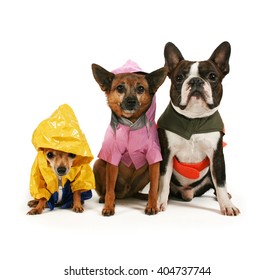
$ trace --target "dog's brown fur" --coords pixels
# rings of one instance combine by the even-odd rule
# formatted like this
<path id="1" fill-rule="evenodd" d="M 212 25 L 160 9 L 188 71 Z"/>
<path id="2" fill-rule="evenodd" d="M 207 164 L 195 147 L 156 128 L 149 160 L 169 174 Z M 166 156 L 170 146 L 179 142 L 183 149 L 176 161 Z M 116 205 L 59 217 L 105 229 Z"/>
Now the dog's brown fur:
<path id="1" fill-rule="evenodd" d="M 44 153 L 51 167 L 56 174 L 57 178 L 65 175 L 69 173 L 75 157 L 75 155 L 73 154 L 68 153 L 51 149 L 44 149 Z M 31 215 L 41 214 L 46 207 L 47 202 L 46 198 L 41 198 L 39 199 L 31 200 L 28 202 L 28 206 L 32 208 L 32 209 L 26 214 Z M 81 203 L 81 190 L 78 190 L 73 193 L 73 211 L 77 213 L 80 213 L 84 211 L 84 209 Z M 62 172 L 61 174 L 59 168 L 61 168 Z"/>
<path id="2" fill-rule="evenodd" d="M 144 74 L 128 73 L 116 75 L 93 63 L 92 68 L 95 79 L 105 93 L 107 98 L 107 102 L 112 111 L 119 117 L 123 117 L 128 119 L 133 123 L 144 113 L 147 111 L 151 104 L 153 96 L 157 89 L 165 80 L 167 73 L 167 68 L 162 68 L 149 74 Z M 139 192 L 150 182 L 150 188 L 148 198 L 148 202 L 145 211 L 146 215 L 158 214 L 157 200 L 159 173 L 159 162 L 148 166 L 147 164 L 136 171 L 133 163 L 129 168 L 122 163 L 117 166 L 98 159 L 95 163 L 93 168 L 96 182 L 96 190 L 100 198 L 100 202 L 105 203 L 102 213 L 105 217 L 115 214 L 115 198 L 123 198 L 139 196 Z M 135 110 L 125 110 L 122 105 L 123 101 L 129 96 L 135 95 L 139 105 Z M 118 86 L 123 85 L 124 91 L 118 94 Z"/>

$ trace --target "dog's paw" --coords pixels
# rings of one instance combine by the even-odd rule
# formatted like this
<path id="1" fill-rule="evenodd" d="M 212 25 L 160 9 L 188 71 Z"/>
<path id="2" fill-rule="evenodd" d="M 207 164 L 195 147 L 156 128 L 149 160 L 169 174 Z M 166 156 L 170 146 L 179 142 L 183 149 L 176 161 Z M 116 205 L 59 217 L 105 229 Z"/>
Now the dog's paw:
<path id="1" fill-rule="evenodd" d="M 158 207 L 154 207 L 148 206 L 145 208 L 145 214 L 150 215 L 154 215 L 158 213 L 159 211 Z"/>
<path id="2" fill-rule="evenodd" d="M 72 210 L 76 213 L 82 213 L 84 210 L 85 209 L 81 206 L 73 206 Z"/>
<path id="3" fill-rule="evenodd" d="M 221 208 L 221 212 L 223 215 L 230 216 L 236 216 L 240 214 L 240 210 L 232 204 L 228 205 L 224 205 L 219 208 Z"/>
<path id="4" fill-rule="evenodd" d="M 167 202 L 163 202 L 159 204 L 159 211 L 165 211 L 167 208 Z"/>
<path id="5" fill-rule="evenodd" d="M 162 191 L 159 195 L 158 199 L 158 203 L 159 211 L 165 211 L 167 209 L 169 194 L 169 190 L 168 193 L 166 189 Z"/>
<path id="6" fill-rule="evenodd" d="M 109 207 L 111 208 L 104 207 L 102 211 L 102 215 L 105 216 L 111 216 L 115 214 L 115 210 L 114 207 Z"/>
<path id="7" fill-rule="evenodd" d="M 27 205 L 32 208 L 37 206 L 37 205 L 39 201 L 40 200 L 30 200 Z"/>
<path id="8" fill-rule="evenodd" d="M 40 209 L 35 208 L 31 209 L 31 210 L 27 212 L 27 215 L 34 215 L 41 214 L 43 211 L 43 209 Z"/>

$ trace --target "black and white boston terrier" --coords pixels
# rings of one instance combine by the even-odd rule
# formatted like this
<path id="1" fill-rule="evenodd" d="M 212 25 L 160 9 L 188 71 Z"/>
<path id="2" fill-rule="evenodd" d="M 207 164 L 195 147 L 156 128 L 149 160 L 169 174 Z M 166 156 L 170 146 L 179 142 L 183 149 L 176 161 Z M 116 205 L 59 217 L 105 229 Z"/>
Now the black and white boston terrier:
<path id="1" fill-rule="evenodd" d="M 226 181 L 225 164 L 223 150 L 223 144 L 224 126 L 218 110 L 223 91 L 222 82 L 223 78 L 229 73 L 229 60 L 231 49 L 230 44 L 226 42 L 221 43 L 215 50 L 209 59 L 205 61 L 189 61 L 184 59 L 180 51 L 172 42 L 166 44 L 164 52 L 165 60 L 165 64 L 168 69 L 168 75 L 171 80 L 170 97 L 170 102 L 166 109 L 160 117 L 158 121 L 158 129 L 163 159 L 161 163 L 159 193 L 158 203 L 161 211 L 166 210 L 169 193 L 181 198 L 185 201 L 190 201 L 195 196 L 200 196 L 213 187 L 223 215 L 235 216 L 240 213 L 239 209 L 233 205 L 227 192 Z"/>

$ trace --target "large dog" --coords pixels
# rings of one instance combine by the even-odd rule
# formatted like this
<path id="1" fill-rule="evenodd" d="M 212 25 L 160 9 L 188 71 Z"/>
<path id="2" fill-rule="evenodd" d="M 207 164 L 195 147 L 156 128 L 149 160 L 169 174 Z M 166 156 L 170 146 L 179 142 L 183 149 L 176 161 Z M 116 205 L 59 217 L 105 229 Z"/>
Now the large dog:
<path id="1" fill-rule="evenodd" d="M 167 206 L 169 192 L 181 198 L 186 201 L 190 201 L 195 196 L 199 196 L 203 194 L 211 188 L 214 188 L 220 207 L 222 214 L 231 216 L 239 214 L 239 210 L 232 203 L 227 192 L 226 183 L 225 164 L 223 152 L 223 142 L 224 128 L 223 123 L 218 111 L 223 92 L 222 81 L 225 76 L 229 71 L 229 60 L 231 49 L 229 42 L 224 42 L 217 47 L 209 59 L 205 61 L 191 61 L 185 60 L 177 47 L 170 42 L 166 44 L 164 52 L 165 60 L 165 64 L 168 68 L 168 75 L 171 80 L 170 96 L 171 100 L 168 106 L 158 121 L 159 135 L 163 158 L 160 174 L 159 203 L 160 210 L 164 211 Z"/>
<path id="2" fill-rule="evenodd" d="M 158 213 L 157 200 L 159 173 L 159 162 L 162 160 L 155 121 L 155 93 L 164 81 L 167 75 L 167 69 L 164 67 L 149 74 L 144 73 L 135 63 L 128 61 L 122 68 L 112 72 L 107 71 L 99 65 L 93 64 L 92 67 L 94 77 L 97 82 L 106 95 L 108 104 L 112 112 L 111 123 L 106 132 L 102 148 L 99 154 L 99 158 L 95 163 L 93 168 L 96 182 L 96 190 L 100 198 L 100 202 L 105 202 L 102 214 L 105 216 L 113 215 L 115 211 L 115 198 L 124 198 L 137 196 L 142 189 L 150 182 L 150 188 L 145 213 L 150 215 Z"/>

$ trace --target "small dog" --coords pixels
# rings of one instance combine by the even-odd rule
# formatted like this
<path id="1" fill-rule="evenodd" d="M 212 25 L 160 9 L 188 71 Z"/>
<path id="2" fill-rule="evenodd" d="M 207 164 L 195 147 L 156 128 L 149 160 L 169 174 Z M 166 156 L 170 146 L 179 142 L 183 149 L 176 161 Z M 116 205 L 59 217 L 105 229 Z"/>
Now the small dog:
<path id="1" fill-rule="evenodd" d="M 99 154 L 99 158 L 95 163 L 93 168 L 96 182 L 96 190 L 100 198 L 101 203 L 106 202 L 102 211 L 103 216 L 115 215 L 115 198 L 123 198 L 139 196 L 141 190 L 150 182 L 150 188 L 148 198 L 148 203 L 145 210 L 145 214 L 152 215 L 158 213 L 157 200 L 159 173 L 159 162 L 162 160 L 158 138 L 156 124 L 154 120 L 155 112 L 155 93 L 164 81 L 167 75 L 167 69 L 164 67 L 149 74 L 143 73 L 137 65 L 129 60 L 122 68 L 112 72 L 107 71 L 99 65 L 93 64 L 92 69 L 94 77 L 97 82 L 106 95 L 108 104 L 112 112 L 112 116 L 111 123 L 106 132 L 102 148 Z"/>
<path id="2" fill-rule="evenodd" d="M 32 137 L 32 142 L 37 151 L 37 155 L 34 162 L 31 170 L 30 183 L 30 192 L 34 200 L 29 201 L 28 206 L 33 208 L 27 214 L 32 215 L 41 214 L 46 206 L 53 210 L 56 205 L 62 208 L 72 208 L 74 212 L 80 213 L 84 211 L 83 204 L 85 200 L 90 199 L 92 195 L 91 189 L 95 189 L 95 182 L 93 172 L 89 164 L 94 159 L 85 136 L 80 129 L 77 119 L 72 109 L 67 104 L 63 104 L 48 118 L 41 122 L 35 130 Z"/>
<path id="3" fill-rule="evenodd" d="M 72 153 L 68 153 L 56 150 L 50 149 L 44 149 L 44 153 L 46 158 L 57 177 L 56 180 L 58 180 L 58 185 L 62 187 L 62 179 L 61 177 L 66 175 L 69 173 L 76 155 Z M 32 200 L 28 202 L 28 206 L 33 207 L 27 214 L 32 215 L 41 214 L 45 208 L 47 200 L 44 198 L 37 200 Z M 79 213 L 84 211 L 81 201 L 81 191 L 78 190 L 73 193 L 73 211 Z M 57 204 L 59 203 L 61 198 L 59 191 L 59 196 Z"/>
<path id="4" fill-rule="evenodd" d="M 165 60 L 165 64 L 168 68 L 168 75 L 171 80 L 170 96 L 171 100 L 168 106 L 158 121 L 158 130 L 163 159 L 160 166 L 159 208 L 163 211 L 167 208 L 169 189 L 171 194 L 181 198 L 186 201 L 190 201 L 195 196 L 199 196 L 203 194 L 211 188 L 215 188 L 215 193 L 220 206 L 221 213 L 225 215 L 234 216 L 240 213 L 239 209 L 235 207 L 230 200 L 230 196 L 227 192 L 226 183 L 225 165 L 223 151 L 223 140 L 224 131 L 223 123 L 218 111 L 223 92 L 222 83 L 223 78 L 229 73 L 229 61 L 231 49 L 230 44 L 226 42 L 221 43 L 215 50 L 209 59 L 205 61 L 189 61 L 184 59 L 181 53 L 175 45 L 170 42 L 166 44 L 164 52 Z"/>

